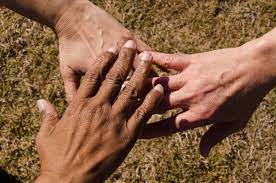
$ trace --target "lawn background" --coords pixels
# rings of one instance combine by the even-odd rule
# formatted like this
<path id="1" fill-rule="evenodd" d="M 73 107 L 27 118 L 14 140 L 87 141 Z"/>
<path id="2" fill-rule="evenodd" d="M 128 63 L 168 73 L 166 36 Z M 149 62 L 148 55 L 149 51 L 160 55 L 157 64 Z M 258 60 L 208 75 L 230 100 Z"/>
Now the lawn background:
<path id="1" fill-rule="evenodd" d="M 34 144 L 34 140 L 40 125 L 39 115 L 36 108 L 36 101 L 41 98 L 51 100 L 61 112 L 67 107 L 64 98 L 64 90 L 58 67 L 58 58 L 57 39 L 51 30 L 10 11 L 0 6 L 0 145 L 0 168 L 22 182 L 32 182 L 39 172 L 39 164 Z M 247 128 L 225 140 L 215 148 L 207 159 L 202 158 L 198 151 L 200 138 L 207 128 L 203 128 L 176 134 L 170 137 L 146 141 L 139 141 L 125 161 L 107 182 L 128 183 L 144 182 L 151 183 L 196 182 L 276 182 L 276 137 L 275 133 L 276 109 L 276 91 L 272 91 L 265 99 L 252 118 Z M 264 34 L 276 26 L 276 0 L 134 0 L 94 0 L 95 3 L 117 18 L 124 26 L 136 33 L 143 40 L 158 51 L 174 53 L 193 53 L 228 47 L 235 47 Z"/>

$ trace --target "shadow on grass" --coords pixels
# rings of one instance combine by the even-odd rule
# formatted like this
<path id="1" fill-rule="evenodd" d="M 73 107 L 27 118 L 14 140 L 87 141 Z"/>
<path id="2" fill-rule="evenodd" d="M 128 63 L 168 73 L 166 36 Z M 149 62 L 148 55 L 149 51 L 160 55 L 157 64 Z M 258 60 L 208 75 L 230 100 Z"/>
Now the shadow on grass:
<path id="1" fill-rule="evenodd" d="M 4 170 L 0 167 L 0 182 L 3 183 L 20 183 L 22 182 L 18 180 L 18 178 L 12 175 L 11 175 Z"/>

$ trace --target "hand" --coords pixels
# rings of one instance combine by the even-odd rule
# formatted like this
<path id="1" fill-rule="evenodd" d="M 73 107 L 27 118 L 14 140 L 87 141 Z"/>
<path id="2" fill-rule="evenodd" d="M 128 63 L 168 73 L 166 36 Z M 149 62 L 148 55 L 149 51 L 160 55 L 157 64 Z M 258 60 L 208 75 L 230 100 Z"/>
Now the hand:
<path id="1" fill-rule="evenodd" d="M 115 63 L 117 57 L 113 49 L 101 55 L 96 61 L 97 65 L 88 70 L 73 100 L 69 105 L 62 118 L 60 119 L 56 110 L 50 103 L 44 100 L 38 100 L 38 107 L 42 113 L 43 122 L 36 140 L 38 154 L 41 162 L 41 173 L 36 182 L 102 182 L 121 164 L 133 146 L 143 127 L 152 114 L 155 108 L 161 100 L 163 95 L 163 89 L 161 85 L 156 86 L 146 97 L 142 104 L 139 98 L 145 81 L 149 72 L 152 58 L 150 54 L 146 53 L 142 54 L 140 63 L 134 74 L 120 95 L 118 93 L 131 68 L 132 63 L 136 54 L 136 44 L 132 41 L 128 41 L 122 49 Z"/>
<path id="2" fill-rule="evenodd" d="M 151 138 L 169 135 L 181 131 L 195 128 L 210 124 L 213 124 L 201 139 L 200 149 L 202 156 L 207 156 L 213 146 L 228 136 L 244 128 L 252 115 L 263 98 L 275 85 L 276 59 L 276 42 L 271 40 L 275 39 L 276 29 L 262 38 L 248 43 L 238 48 L 223 49 L 209 52 L 191 55 L 173 55 L 158 53 L 153 53 L 153 62 L 158 65 L 164 68 L 177 70 L 180 73 L 167 77 L 152 78 L 152 84 L 162 83 L 167 93 L 165 95 L 163 105 L 164 109 L 183 108 L 184 112 L 168 119 L 147 125 L 144 131 L 142 138 Z"/>
<path id="3" fill-rule="evenodd" d="M 95 66 L 97 56 L 105 50 L 113 46 L 117 46 L 119 48 L 128 40 L 136 40 L 138 53 L 152 49 L 140 40 L 132 33 L 123 27 L 119 22 L 102 10 L 87 0 L 46 0 L 26 0 L 22 1 L 10 0 L 1 0 L 4 6 L 40 23 L 46 25 L 55 31 L 59 39 L 59 49 L 61 74 L 64 81 L 66 97 L 68 102 L 72 100 L 79 86 L 81 76 L 90 68 Z M 136 56 L 134 67 L 138 60 Z"/>
<path id="4" fill-rule="evenodd" d="M 71 101 L 76 93 L 77 89 L 79 86 L 81 76 L 90 68 L 95 66 L 97 56 L 103 51 L 115 45 L 120 48 L 124 42 L 131 39 L 136 41 L 137 45 L 138 53 L 151 49 L 128 30 L 123 27 L 120 23 L 104 11 L 93 4 L 86 0 L 79 0 L 77 1 L 73 1 L 58 21 L 55 27 L 55 31 L 57 34 L 59 39 L 60 67 L 62 77 L 64 81 L 66 95 L 67 101 Z"/>

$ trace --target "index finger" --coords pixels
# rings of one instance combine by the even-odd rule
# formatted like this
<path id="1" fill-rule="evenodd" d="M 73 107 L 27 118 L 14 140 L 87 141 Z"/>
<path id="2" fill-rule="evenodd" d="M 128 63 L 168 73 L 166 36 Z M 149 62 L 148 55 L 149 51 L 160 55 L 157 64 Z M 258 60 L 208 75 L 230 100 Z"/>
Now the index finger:
<path id="1" fill-rule="evenodd" d="M 190 64 L 190 61 L 191 59 L 189 55 L 181 54 L 183 55 L 173 54 L 168 54 L 156 52 L 151 52 L 151 53 L 153 57 L 153 63 L 160 67 L 160 68 L 164 70 L 173 69 L 179 71 L 183 70 L 186 67 Z"/>
<path id="2" fill-rule="evenodd" d="M 85 98 L 93 96 L 98 90 L 100 83 L 101 82 L 111 66 L 112 66 L 115 61 L 117 57 L 117 52 L 116 48 L 111 48 L 106 52 L 105 52 L 100 56 L 97 59 L 96 64 L 94 67 L 87 71 L 81 84 L 77 92 L 76 98 L 77 97 L 78 99 L 82 98 Z"/>

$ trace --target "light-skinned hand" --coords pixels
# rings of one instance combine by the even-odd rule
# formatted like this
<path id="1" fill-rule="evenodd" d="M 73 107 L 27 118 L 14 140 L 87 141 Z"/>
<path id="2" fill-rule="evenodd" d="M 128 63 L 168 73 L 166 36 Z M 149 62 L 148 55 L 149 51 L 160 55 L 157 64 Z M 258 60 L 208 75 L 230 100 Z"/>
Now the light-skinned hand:
<path id="1" fill-rule="evenodd" d="M 63 78 L 67 101 L 70 102 L 75 94 L 79 86 L 81 76 L 91 67 L 95 66 L 97 56 L 105 50 L 113 46 L 121 48 L 125 41 L 131 39 L 137 43 L 138 54 L 147 50 L 152 50 L 146 44 L 139 39 L 131 32 L 122 26 L 118 21 L 103 10 L 86 0 L 77 0 L 72 2 L 57 23 L 54 28 L 59 40 L 59 47 L 60 67 L 62 78 Z"/>
<path id="2" fill-rule="evenodd" d="M 154 63 L 164 68 L 177 70 L 180 73 L 166 77 L 152 78 L 152 84 L 162 83 L 166 92 L 162 106 L 163 110 L 177 108 L 183 108 L 184 112 L 172 117 L 146 126 L 142 138 L 151 138 L 169 135 L 174 133 L 207 125 L 212 124 L 208 131 L 203 135 L 200 145 L 200 151 L 203 156 L 207 156 L 213 146 L 228 136 L 244 128 L 252 115 L 266 94 L 275 86 L 276 66 L 276 29 L 261 38 L 252 41 L 240 47 L 217 50 L 208 52 L 190 55 L 182 54 L 178 55 L 174 54 L 152 53 Z"/>
<path id="3" fill-rule="evenodd" d="M 139 39 L 130 31 L 123 27 L 118 21 L 103 10 L 87 0 L 26 0 L 22 1 L 12 0 L 0 0 L 1 3 L 8 8 L 19 13 L 24 16 L 36 21 L 49 27 L 56 33 L 59 41 L 59 47 L 60 69 L 62 78 L 64 82 L 65 92 L 67 101 L 71 102 L 79 87 L 81 76 L 85 74 L 90 68 L 96 65 L 96 59 L 101 53 L 109 48 L 114 46 L 120 49 L 127 40 L 132 40 L 136 41 L 138 54 L 144 51 L 152 49 Z M 137 65 L 138 57 L 136 57 L 134 65 Z"/>

